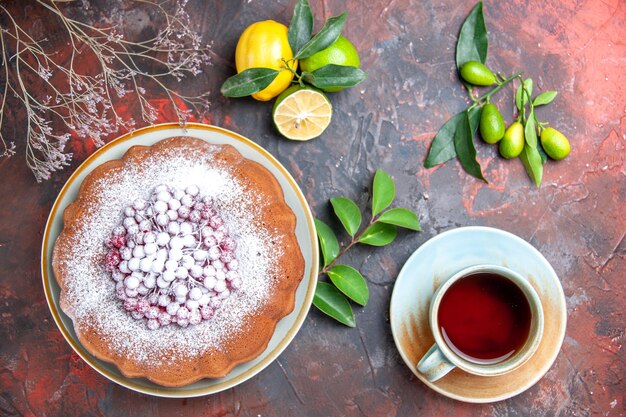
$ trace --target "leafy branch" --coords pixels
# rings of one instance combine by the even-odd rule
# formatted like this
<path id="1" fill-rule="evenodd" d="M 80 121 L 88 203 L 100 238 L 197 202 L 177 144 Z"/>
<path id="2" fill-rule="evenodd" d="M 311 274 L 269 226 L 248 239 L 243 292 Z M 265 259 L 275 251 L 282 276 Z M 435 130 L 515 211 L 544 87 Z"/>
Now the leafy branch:
<path id="1" fill-rule="evenodd" d="M 533 79 L 522 77 L 522 71 L 518 71 L 507 78 L 499 72 L 495 76 L 485 65 L 488 47 L 488 37 L 483 14 L 483 5 L 480 1 L 471 11 L 462 25 L 457 42 L 456 53 L 456 64 L 462 82 L 472 103 L 467 109 L 455 115 L 442 126 L 432 141 L 424 166 L 428 168 L 444 163 L 456 156 L 465 171 L 476 178 L 485 181 L 474 144 L 474 138 L 479 128 L 484 141 L 491 144 L 499 142 L 500 155 L 508 159 L 519 157 L 529 176 L 539 188 L 542 180 L 543 168 L 548 156 L 557 160 L 565 158 L 569 153 L 570 147 L 569 142 L 565 136 L 554 129 L 549 129 L 543 134 L 546 123 L 538 122 L 534 107 L 549 104 L 557 96 L 557 91 L 547 91 L 532 99 Z M 521 85 L 516 89 L 515 102 L 518 112 L 517 120 L 505 131 L 503 119 L 496 106 L 490 103 L 492 97 L 506 86 L 518 79 Z M 474 89 L 479 86 L 490 86 L 495 84 L 494 88 L 479 97 L 474 96 Z M 541 134 L 541 143 L 537 138 Z M 544 144 L 550 148 L 544 149 Z"/>
<path id="2" fill-rule="evenodd" d="M 384 170 L 377 170 L 373 182 L 371 219 L 362 227 L 362 214 L 355 202 L 345 197 L 335 197 L 330 200 L 335 214 L 350 237 L 350 241 L 341 249 L 333 229 L 319 219 L 315 219 L 316 229 L 320 244 L 323 264 L 318 276 L 327 275 L 332 282 L 318 281 L 313 304 L 324 313 L 347 326 L 355 327 L 356 323 L 349 300 L 363 306 L 367 304 L 369 297 L 369 291 L 365 279 L 358 270 L 350 266 L 336 263 L 351 248 L 359 243 L 374 246 L 385 246 L 394 241 L 397 235 L 397 227 L 420 231 L 420 225 L 416 214 L 406 208 L 397 208 L 387 209 L 395 197 L 395 185 L 391 177 Z"/>
<path id="3" fill-rule="evenodd" d="M 200 74 L 203 66 L 209 63 L 208 46 L 203 46 L 201 37 L 191 29 L 184 1 L 167 1 L 135 0 L 136 4 L 149 8 L 164 25 L 155 36 L 142 41 L 127 40 L 114 26 L 100 27 L 88 24 L 70 17 L 65 5 L 50 0 L 33 0 L 55 25 L 54 30 L 67 40 L 69 58 L 64 58 L 46 38 L 36 39 L 30 34 L 25 23 L 16 20 L 9 5 L 0 3 L 0 46 L 3 69 L 0 73 L 3 87 L 0 109 L 0 156 L 9 156 L 15 154 L 15 143 L 6 140 L 3 134 L 5 116 L 13 97 L 26 111 L 26 162 L 33 172 L 37 181 L 48 179 L 52 172 L 62 169 L 73 157 L 64 150 L 72 132 L 78 137 L 90 140 L 97 146 L 104 145 L 104 138 L 120 129 L 130 130 L 136 126 L 136 120 L 120 115 L 118 99 L 136 98 L 142 121 L 152 123 L 157 119 L 158 111 L 145 96 L 147 84 L 154 85 L 162 90 L 182 123 L 189 117 L 191 111 L 183 107 L 183 103 L 198 111 L 209 109 L 208 94 L 186 95 L 168 86 L 167 80 L 172 78 L 178 81 Z M 92 69 L 85 72 L 78 70 L 77 62 L 86 60 L 92 61 Z M 154 70 L 143 69 L 149 63 Z"/>

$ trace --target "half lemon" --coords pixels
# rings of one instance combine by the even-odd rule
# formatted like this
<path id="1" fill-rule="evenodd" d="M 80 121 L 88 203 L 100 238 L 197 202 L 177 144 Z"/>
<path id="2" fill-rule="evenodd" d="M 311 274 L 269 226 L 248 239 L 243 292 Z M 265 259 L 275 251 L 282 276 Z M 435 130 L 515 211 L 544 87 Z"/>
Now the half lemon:
<path id="1" fill-rule="evenodd" d="M 306 86 L 294 85 L 279 95 L 274 105 L 272 117 L 275 125 L 280 134 L 291 140 L 306 141 L 320 136 L 330 123 L 332 116 L 332 106 L 326 95 L 321 91 L 311 87 Z"/>

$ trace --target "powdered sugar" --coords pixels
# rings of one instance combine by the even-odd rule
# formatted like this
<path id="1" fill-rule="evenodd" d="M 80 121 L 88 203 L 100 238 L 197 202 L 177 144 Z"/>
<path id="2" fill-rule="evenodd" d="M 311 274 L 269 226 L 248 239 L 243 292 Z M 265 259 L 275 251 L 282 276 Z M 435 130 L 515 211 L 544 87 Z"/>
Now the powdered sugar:
<path id="1" fill-rule="evenodd" d="M 74 225 L 76 230 L 69 245 L 73 252 L 62 257 L 67 273 L 63 307 L 73 318 L 78 334 L 85 327 L 92 327 L 108 341 L 116 351 L 139 362 L 155 364 L 198 355 L 209 349 L 220 346 L 238 331 L 245 321 L 263 303 L 271 289 L 277 249 L 281 245 L 271 245 L 270 241 L 280 241 L 280 237 L 257 225 L 265 203 L 262 196 L 253 194 L 233 176 L 229 168 L 211 160 L 211 154 L 174 150 L 165 155 L 150 155 L 139 164 L 127 164 L 121 169 L 108 170 L 109 175 L 96 180 L 82 216 L 84 223 Z M 222 305 L 210 319 L 184 329 L 177 326 L 166 326 L 153 330 L 148 329 L 144 321 L 131 318 L 116 297 L 114 284 L 109 273 L 102 267 L 107 250 L 102 244 L 124 217 L 123 209 L 139 198 L 148 199 L 152 190 L 162 182 L 180 190 L 197 184 L 200 194 L 212 197 L 231 235 L 237 243 L 234 253 L 242 286 L 222 301 Z"/>

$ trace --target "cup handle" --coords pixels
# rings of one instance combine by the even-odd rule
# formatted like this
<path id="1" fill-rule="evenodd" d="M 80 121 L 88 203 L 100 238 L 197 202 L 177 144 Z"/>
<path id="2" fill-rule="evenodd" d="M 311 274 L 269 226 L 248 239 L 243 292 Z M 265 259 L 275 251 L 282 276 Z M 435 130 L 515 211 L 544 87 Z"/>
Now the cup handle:
<path id="1" fill-rule="evenodd" d="M 417 365 L 417 369 L 425 376 L 428 381 L 433 382 L 443 377 L 456 367 L 453 363 L 448 360 L 443 354 L 436 343 L 435 343 L 422 358 Z"/>

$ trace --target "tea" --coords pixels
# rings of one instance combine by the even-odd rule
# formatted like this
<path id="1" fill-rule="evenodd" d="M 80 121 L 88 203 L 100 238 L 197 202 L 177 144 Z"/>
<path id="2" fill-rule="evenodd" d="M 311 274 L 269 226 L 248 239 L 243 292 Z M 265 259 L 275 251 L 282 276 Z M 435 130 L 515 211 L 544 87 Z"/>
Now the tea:
<path id="1" fill-rule="evenodd" d="M 458 280 L 449 287 L 441 300 L 437 314 L 440 330 L 446 343 L 457 355 L 471 362 L 481 364 L 493 364 L 501 362 L 517 353 L 524 345 L 529 335 L 531 323 L 531 311 L 529 303 L 523 291 L 509 279 L 494 273 L 479 272 L 468 275 Z"/>

